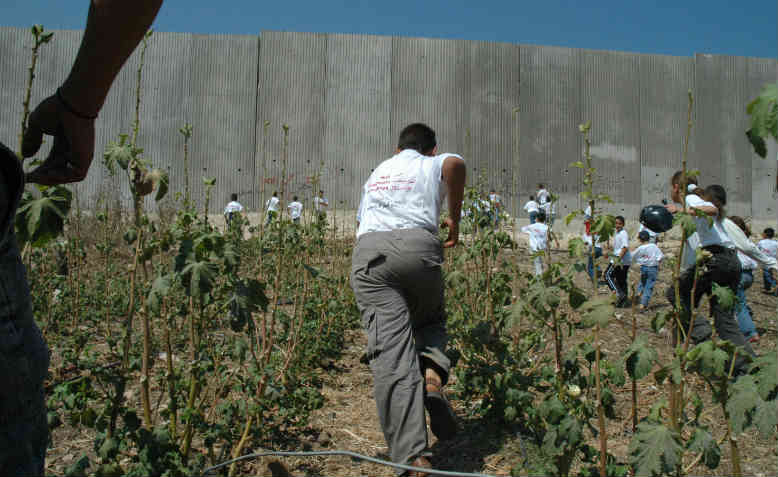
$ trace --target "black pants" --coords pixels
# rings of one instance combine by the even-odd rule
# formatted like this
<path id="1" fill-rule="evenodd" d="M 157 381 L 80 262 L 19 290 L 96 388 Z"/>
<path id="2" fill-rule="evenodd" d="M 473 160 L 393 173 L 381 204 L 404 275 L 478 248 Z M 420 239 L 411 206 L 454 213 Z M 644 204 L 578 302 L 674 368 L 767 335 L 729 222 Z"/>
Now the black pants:
<path id="1" fill-rule="evenodd" d="M 755 357 L 755 353 L 741 331 L 735 316 L 735 308 L 724 308 L 716 297 L 711 295 L 713 284 L 728 287 L 734 295 L 737 290 L 741 274 L 741 265 L 734 250 L 716 246 L 705 248 L 712 253 L 712 257 L 707 261 L 705 270 L 697 279 L 693 306 L 698 307 L 703 296 L 711 294 L 710 307 L 717 333 L 721 339 L 730 341 L 737 346 L 742 346 L 746 352 Z M 695 266 L 681 273 L 679 288 L 682 308 L 681 321 L 688 332 L 692 290 L 694 286 Z M 694 317 L 691 334 L 692 343 L 699 343 L 710 339 L 712 335 L 712 328 L 708 319 L 699 315 Z M 745 371 L 745 360 L 741 357 L 736 360 L 735 367 L 736 371 L 741 372 Z M 667 297 L 670 303 L 675 303 L 675 290 L 672 286 L 667 289 Z"/>
<path id="2" fill-rule="evenodd" d="M 627 280 L 629 268 L 629 265 L 616 265 L 611 263 L 606 270 L 606 280 L 610 289 L 619 295 L 619 303 L 623 303 L 628 298 L 628 284 Z"/>

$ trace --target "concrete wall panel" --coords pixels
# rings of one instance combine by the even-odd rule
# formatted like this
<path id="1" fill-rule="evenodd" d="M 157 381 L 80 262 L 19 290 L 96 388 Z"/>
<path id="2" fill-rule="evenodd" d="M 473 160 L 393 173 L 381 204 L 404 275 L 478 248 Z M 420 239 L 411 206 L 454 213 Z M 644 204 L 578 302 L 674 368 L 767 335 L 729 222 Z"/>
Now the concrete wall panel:
<path id="1" fill-rule="evenodd" d="M 327 35 L 298 33 L 262 32 L 260 50 L 256 134 L 258 139 L 256 153 L 258 159 L 261 182 L 256 203 L 263 206 L 274 190 L 280 192 L 295 179 L 290 176 L 306 170 L 308 160 L 319 161 L 325 153 L 324 142 L 326 125 L 325 116 L 325 106 L 327 47 Z M 283 125 L 289 126 L 289 140 L 287 156 L 287 168 L 285 177 L 283 171 Z M 265 120 L 270 122 L 266 139 L 263 132 Z M 266 143 L 266 153 L 260 146 Z"/>
<path id="2" fill-rule="evenodd" d="M 641 143 L 639 127 L 639 97 L 640 81 L 637 55 L 617 52 L 604 52 L 581 50 L 581 93 L 583 121 L 592 120 L 591 136 L 592 140 L 591 152 L 597 172 L 596 192 L 606 193 L 612 198 L 613 204 L 603 206 L 610 213 L 624 215 L 628 221 L 635 220 L 639 214 L 640 192 L 640 156 Z"/>
<path id="3" fill-rule="evenodd" d="M 687 127 L 688 107 L 688 91 L 694 87 L 694 60 L 690 58 L 653 55 L 639 55 L 640 101 L 639 107 L 640 117 L 639 123 L 641 143 L 640 153 L 641 169 L 641 205 L 658 204 L 664 199 L 669 199 L 669 181 L 675 171 L 680 170 Z M 693 149 L 689 148 L 689 158 L 693 157 Z M 690 136 L 690 145 L 694 144 Z M 697 132 L 693 128 L 692 135 Z"/>
<path id="4" fill-rule="evenodd" d="M 520 75 L 520 46 L 503 43 L 469 42 L 470 74 L 470 90 L 465 99 L 469 113 L 464 119 L 470 132 L 472 156 L 465 159 L 478 164 L 487 164 L 485 173 L 487 182 L 486 188 L 495 190 L 502 196 L 510 214 L 515 214 L 516 193 L 518 177 L 514 173 L 515 151 L 516 138 L 513 111 L 519 105 Z M 471 175 L 476 172 L 470 169 Z"/>
<path id="5" fill-rule="evenodd" d="M 304 164 L 309 173 L 300 175 L 300 180 L 295 181 L 307 199 L 316 194 L 311 179 L 318 169 L 322 168 L 322 184 L 328 198 L 341 207 L 357 203 L 360 199 L 360 189 L 376 165 L 394 153 L 396 139 L 390 136 L 392 40 L 388 37 L 343 35 L 328 35 L 325 119 L 326 119 L 324 164 L 320 164 L 317 158 L 309 158 L 310 164 Z"/>
<path id="6" fill-rule="evenodd" d="M 520 206 L 526 202 L 528 195 L 536 193 L 538 181 L 546 183 L 552 192 L 559 196 L 557 212 L 560 217 L 580 207 L 581 175 L 579 169 L 570 168 L 569 164 L 581 159 L 583 142 L 577 126 L 582 122 L 580 86 L 581 79 L 579 51 L 567 48 L 523 45 L 521 49 L 520 142 L 518 167 Z"/>

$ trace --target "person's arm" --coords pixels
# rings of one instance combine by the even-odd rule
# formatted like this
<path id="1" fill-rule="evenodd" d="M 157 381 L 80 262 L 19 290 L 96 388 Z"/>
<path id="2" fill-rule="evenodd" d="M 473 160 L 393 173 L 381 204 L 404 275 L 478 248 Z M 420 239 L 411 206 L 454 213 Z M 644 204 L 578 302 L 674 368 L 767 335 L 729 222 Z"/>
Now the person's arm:
<path id="1" fill-rule="evenodd" d="M 127 59 L 146 33 L 161 7 L 162 0 L 91 0 L 86 27 L 78 53 L 69 75 L 58 91 L 42 101 L 30 115 L 26 132 L 23 139 L 22 153 L 25 158 L 36 154 L 40 148 L 44 134 L 54 136 L 53 146 L 48 156 L 41 166 L 27 174 L 27 181 L 48 185 L 81 181 L 85 178 L 94 155 L 94 121 L 102 107 L 113 82 Z"/>
<path id="2" fill-rule="evenodd" d="M 722 223 L 726 233 L 737 249 L 741 251 L 764 267 L 778 271 L 778 261 L 773 257 L 766 254 L 747 238 L 745 234 L 740 227 L 729 219 L 725 219 Z"/>
<path id="3" fill-rule="evenodd" d="M 448 156 L 443 161 L 441 172 L 441 178 L 448 188 L 448 207 L 449 213 L 447 218 L 443 222 L 442 226 L 449 229 L 448 237 L 443 244 L 444 248 L 451 247 L 458 243 L 459 235 L 459 224 L 461 216 L 461 206 L 464 195 L 464 189 L 466 178 L 466 166 L 464 160 L 455 156 Z"/>

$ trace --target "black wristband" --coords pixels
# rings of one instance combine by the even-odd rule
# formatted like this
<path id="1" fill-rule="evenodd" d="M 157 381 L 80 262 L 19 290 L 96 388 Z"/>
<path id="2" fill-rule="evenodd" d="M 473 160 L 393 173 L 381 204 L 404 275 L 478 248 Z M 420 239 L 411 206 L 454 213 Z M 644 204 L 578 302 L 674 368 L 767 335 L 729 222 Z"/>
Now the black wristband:
<path id="1" fill-rule="evenodd" d="M 59 101 L 66 110 L 70 113 L 82 119 L 89 120 L 95 120 L 98 116 L 97 114 L 93 115 L 87 115 L 80 112 L 74 109 L 63 97 L 61 93 L 61 88 L 56 89 L 56 96 Z"/>

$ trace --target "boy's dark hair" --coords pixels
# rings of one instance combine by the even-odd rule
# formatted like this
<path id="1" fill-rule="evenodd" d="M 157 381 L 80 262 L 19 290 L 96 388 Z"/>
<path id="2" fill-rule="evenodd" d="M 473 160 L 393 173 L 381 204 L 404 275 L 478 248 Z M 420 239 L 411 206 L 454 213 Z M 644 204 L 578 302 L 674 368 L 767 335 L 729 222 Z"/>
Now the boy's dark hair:
<path id="1" fill-rule="evenodd" d="M 398 149 L 403 150 L 408 149 L 412 149 L 424 154 L 431 153 L 437 145 L 436 141 L 435 132 L 428 126 L 422 123 L 414 123 L 405 127 L 400 133 L 398 143 Z"/>
<path id="2" fill-rule="evenodd" d="M 711 202 L 718 208 L 718 218 L 721 219 L 725 216 L 724 206 L 727 204 L 726 192 L 723 186 L 717 184 L 713 184 L 705 188 L 705 197 Z"/>
<path id="3" fill-rule="evenodd" d="M 493 188 L 491 189 L 490 190 L 491 193 L 495 193 L 495 189 Z"/>
<path id="4" fill-rule="evenodd" d="M 539 210 L 537 214 L 535 220 L 538 222 L 544 223 L 546 219 L 546 214 L 543 210 Z"/>
<path id="5" fill-rule="evenodd" d="M 765 228 L 763 232 L 766 237 L 770 239 L 774 238 L 775 232 L 773 228 L 769 227 L 767 228 Z"/>
<path id="6" fill-rule="evenodd" d="M 323 190 L 319 190 L 319 193 L 323 195 L 324 193 L 324 191 Z"/>
<path id="7" fill-rule="evenodd" d="M 293 196 L 293 201 L 297 201 L 298 200 L 298 196 L 296 195 Z"/>
<path id="8" fill-rule="evenodd" d="M 625 218 L 623 216 L 619 215 L 614 218 L 614 220 L 619 220 L 624 224 L 626 223 Z"/>
<path id="9" fill-rule="evenodd" d="M 238 197 L 237 193 L 231 193 L 230 200 L 233 201 L 237 201 Z"/>
<path id="10" fill-rule="evenodd" d="M 538 183 L 538 188 L 540 189 L 544 189 L 545 187 L 546 186 L 542 183 Z"/>
<path id="11" fill-rule="evenodd" d="M 535 196 L 534 195 L 530 195 L 529 198 L 529 199 L 533 201 L 535 200 Z"/>
<path id="12" fill-rule="evenodd" d="M 642 242 L 648 242 L 650 239 L 650 235 L 647 230 L 643 230 L 638 233 L 638 239 Z"/>
<path id="13" fill-rule="evenodd" d="M 671 184 L 676 185 L 680 185 L 682 176 L 684 171 L 678 171 L 673 174 L 671 180 Z M 687 172 L 686 179 L 686 185 L 693 184 L 698 185 L 698 182 L 695 176 L 690 176 Z"/>
<path id="14" fill-rule="evenodd" d="M 277 191 L 274 191 L 272 195 L 273 196 L 277 196 Z"/>

